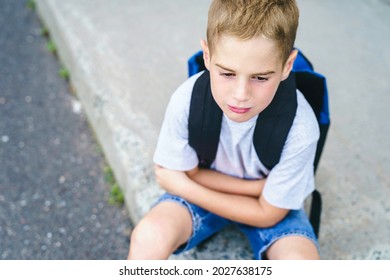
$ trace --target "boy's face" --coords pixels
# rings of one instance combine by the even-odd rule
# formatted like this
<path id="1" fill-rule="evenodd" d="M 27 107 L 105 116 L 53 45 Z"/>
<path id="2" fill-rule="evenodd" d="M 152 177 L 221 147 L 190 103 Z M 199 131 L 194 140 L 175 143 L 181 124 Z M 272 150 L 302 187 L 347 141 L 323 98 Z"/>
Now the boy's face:
<path id="1" fill-rule="evenodd" d="M 292 53 L 287 62 L 283 65 L 281 60 L 279 51 L 271 40 L 262 37 L 258 37 L 244 41 L 232 36 L 225 35 L 220 37 L 216 43 L 211 58 L 206 42 L 202 40 L 202 46 L 206 68 L 210 71 L 211 87 L 214 99 L 227 117 L 231 120 L 237 122 L 244 122 L 259 114 L 270 104 L 276 92 L 280 82 L 288 77 L 296 56 L 296 52 Z"/>

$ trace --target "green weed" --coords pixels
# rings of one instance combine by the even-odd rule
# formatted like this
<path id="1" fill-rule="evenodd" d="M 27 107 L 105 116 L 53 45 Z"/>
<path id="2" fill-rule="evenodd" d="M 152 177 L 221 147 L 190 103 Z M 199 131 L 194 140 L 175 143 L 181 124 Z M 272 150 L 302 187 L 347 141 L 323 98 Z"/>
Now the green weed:
<path id="1" fill-rule="evenodd" d="M 117 183 L 116 183 L 111 187 L 109 199 L 109 203 L 112 205 L 123 205 L 124 203 L 124 195 L 121 189 Z"/>
<path id="2" fill-rule="evenodd" d="M 58 73 L 60 77 L 66 80 L 69 80 L 70 76 L 70 73 L 66 68 L 62 67 L 59 71 Z"/>
<path id="3" fill-rule="evenodd" d="M 107 166 L 104 169 L 104 176 L 106 183 L 110 185 L 111 188 L 110 191 L 108 200 L 109 204 L 114 205 L 123 205 L 125 200 L 124 195 L 119 185 L 116 181 L 114 174 L 111 168 Z"/>
<path id="4" fill-rule="evenodd" d="M 36 4 L 34 0 L 28 0 L 26 4 L 27 7 L 33 10 L 35 10 L 36 6 Z"/>
<path id="5" fill-rule="evenodd" d="M 49 40 L 46 45 L 47 48 L 50 52 L 55 53 L 57 52 L 57 48 L 55 44 L 52 40 Z"/>
<path id="6" fill-rule="evenodd" d="M 40 31 L 41 36 L 48 37 L 49 37 L 49 29 L 46 27 L 42 27 Z"/>

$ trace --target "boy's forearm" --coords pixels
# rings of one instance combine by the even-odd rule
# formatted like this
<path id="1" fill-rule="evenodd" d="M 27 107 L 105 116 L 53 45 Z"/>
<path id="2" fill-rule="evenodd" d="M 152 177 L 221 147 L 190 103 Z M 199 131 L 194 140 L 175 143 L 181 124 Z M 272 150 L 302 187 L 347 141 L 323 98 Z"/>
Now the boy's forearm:
<path id="1" fill-rule="evenodd" d="M 265 201 L 263 197 L 257 198 L 244 195 L 232 194 L 224 193 L 207 188 L 190 179 L 183 189 L 181 188 L 182 192 L 177 195 L 179 195 L 188 201 L 213 213 L 228 219 L 245 224 L 257 227 L 268 227 L 272 226 L 281 220 L 288 212 L 288 210 L 276 208 L 271 206 Z"/>
<path id="2" fill-rule="evenodd" d="M 230 194 L 243 195 L 258 198 L 261 194 L 266 179 L 256 180 L 251 180 L 243 179 L 227 175 L 213 170 L 207 169 L 196 169 L 186 173 L 192 180 L 201 185 L 216 191 Z"/>
<path id="3" fill-rule="evenodd" d="M 168 192 L 181 197 L 192 203 L 218 215 L 237 222 L 259 227 L 268 227 L 273 225 L 278 222 L 287 214 L 288 210 L 274 207 L 267 203 L 261 195 L 259 198 L 251 197 L 246 195 L 232 194 L 213 190 L 198 183 L 193 180 L 184 172 L 171 170 L 156 166 L 155 170 L 157 182 Z"/>

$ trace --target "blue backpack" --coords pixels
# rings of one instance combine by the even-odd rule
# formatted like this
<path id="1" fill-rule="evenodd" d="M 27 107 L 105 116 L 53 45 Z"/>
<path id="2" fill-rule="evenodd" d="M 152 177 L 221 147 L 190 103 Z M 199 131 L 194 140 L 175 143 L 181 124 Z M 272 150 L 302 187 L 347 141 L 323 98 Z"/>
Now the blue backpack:
<path id="1" fill-rule="evenodd" d="M 295 117 L 297 106 L 296 88 L 301 91 L 314 111 L 320 128 L 320 136 L 317 146 L 313 169 L 316 171 L 321 156 L 330 122 L 328 104 L 328 95 L 325 77 L 315 72 L 309 60 L 298 49 L 298 56 L 294 63 L 293 70 L 288 78 L 280 84 L 273 100 L 267 108 L 259 114 L 257 121 L 253 138 L 254 147 L 261 162 L 270 170 L 279 162 L 282 150 Z M 199 166 L 203 168 L 209 168 L 216 156 L 219 140 L 223 113 L 214 100 L 211 93 L 209 72 L 205 68 L 202 50 L 192 56 L 188 61 L 189 77 L 204 70 L 203 74 L 197 79 L 194 86 L 191 99 L 188 128 L 189 132 L 189 144 L 197 153 L 199 160 Z M 317 237 L 319 230 L 322 202 L 320 193 L 316 189 L 312 195 L 312 199 L 310 211 L 310 221 Z"/>

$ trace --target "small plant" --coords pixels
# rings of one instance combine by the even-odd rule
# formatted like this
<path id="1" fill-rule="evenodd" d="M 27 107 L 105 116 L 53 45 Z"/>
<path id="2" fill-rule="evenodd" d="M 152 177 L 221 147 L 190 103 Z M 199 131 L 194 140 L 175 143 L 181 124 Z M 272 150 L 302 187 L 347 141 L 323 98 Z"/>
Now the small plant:
<path id="1" fill-rule="evenodd" d="M 110 192 L 109 203 L 112 205 L 123 205 L 124 203 L 124 197 L 123 193 L 121 189 L 117 183 L 115 183 L 112 187 Z"/>
<path id="2" fill-rule="evenodd" d="M 48 39 L 49 35 L 49 29 L 46 27 L 42 27 L 40 31 L 41 36 L 47 37 Z"/>
<path id="3" fill-rule="evenodd" d="M 47 48 L 50 52 L 55 53 L 56 53 L 57 49 L 56 45 L 55 44 L 52 40 L 49 40 L 46 45 Z"/>
<path id="4" fill-rule="evenodd" d="M 68 81 L 70 76 L 70 73 L 66 68 L 62 67 L 59 71 L 58 73 L 60 77 Z"/>
<path id="5" fill-rule="evenodd" d="M 33 10 L 35 10 L 36 6 L 35 0 L 28 0 L 26 6 L 27 4 L 27 7 Z"/>
<path id="6" fill-rule="evenodd" d="M 107 184 L 111 185 L 111 186 L 115 184 L 116 182 L 112 169 L 108 166 L 105 166 L 104 171 L 104 178 Z"/>
<path id="7" fill-rule="evenodd" d="M 107 165 L 104 169 L 104 176 L 106 183 L 110 185 L 112 187 L 111 188 L 108 201 L 110 205 L 123 205 L 124 203 L 124 195 L 120 187 L 116 181 L 112 169 L 109 167 Z"/>

